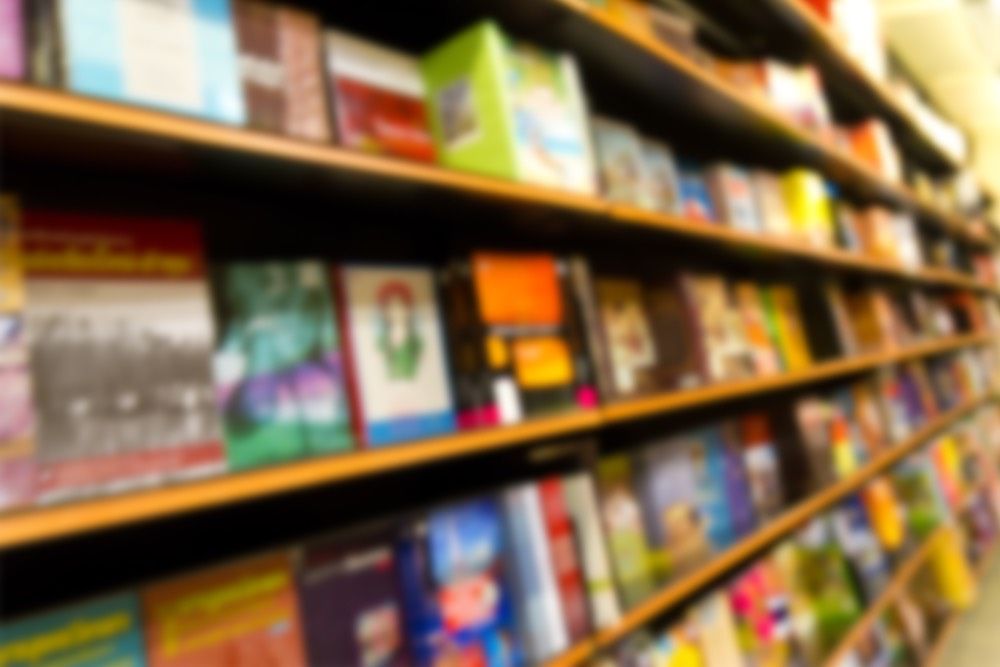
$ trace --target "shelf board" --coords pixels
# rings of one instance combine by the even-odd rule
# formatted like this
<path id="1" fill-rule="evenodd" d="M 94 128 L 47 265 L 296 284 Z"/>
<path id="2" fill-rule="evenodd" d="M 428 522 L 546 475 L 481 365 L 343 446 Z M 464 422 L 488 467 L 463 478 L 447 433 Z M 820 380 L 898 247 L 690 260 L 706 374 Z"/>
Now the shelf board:
<path id="1" fill-rule="evenodd" d="M 574 655 L 575 662 L 566 661 L 562 655 L 550 664 L 564 666 L 581 663 L 580 653 L 585 645 L 593 651 L 611 647 L 627 635 L 642 627 L 744 561 L 792 532 L 858 489 L 866 482 L 890 468 L 950 425 L 981 405 L 997 400 L 998 396 L 993 395 L 970 401 L 934 418 L 903 441 L 866 464 L 850 475 L 817 492 L 760 527 L 756 531 L 727 550 L 713 557 L 702 567 L 669 584 L 651 597 L 625 613 L 619 623 L 599 632 L 565 655 Z"/>
<path id="2" fill-rule="evenodd" d="M 404 188 L 429 188 L 453 197 L 511 204 L 520 207 L 583 215 L 614 227 L 639 227 L 702 243 L 747 250 L 765 256 L 804 261 L 841 270 L 894 277 L 918 283 L 956 286 L 982 290 L 996 290 L 961 273 L 940 269 L 920 269 L 912 271 L 894 263 L 835 248 L 816 248 L 788 239 L 782 239 L 612 203 L 551 188 L 513 182 L 352 151 L 330 145 L 305 142 L 146 109 L 97 100 L 46 89 L 0 82 L 0 119 L 0 123 L 10 123 L 12 115 L 35 121 L 55 121 L 86 129 L 100 128 L 120 134 L 243 156 L 307 166 L 374 183 L 391 183 Z"/>
<path id="3" fill-rule="evenodd" d="M 939 527 L 936 531 L 926 538 L 921 544 L 892 575 L 891 579 L 877 597 L 868 604 L 864 613 L 826 658 L 822 663 L 827 667 L 839 667 L 847 654 L 857 646 L 864 636 L 883 614 L 896 600 L 900 592 L 904 590 L 926 561 L 935 543 L 944 538 L 946 527 Z"/>
<path id="4" fill-rule="evenodd" d="M 575 412 L 505 427 L 460 432 L 437 438 L 391 447 L 317 458 L 249 472 L 227 474 L 219 477 L 125 494 L 46 507 L 29 508 L 0 515 L 0 550 L 18 548 L 35 543 L 156 519 L 389 472 L 412 466 L 424 465 L 514 447 L 541 440 L 568 436 L 623 422 L 665 415 L 689 408 L 703 406 L 840 377 L 894 363 L 955 350 L 991 340 L 990 334 L 971 334 L 909 346 L 899 350 L 822 363 L 802 372 L 721 384 L 618 402 L 593 410 Z"/>

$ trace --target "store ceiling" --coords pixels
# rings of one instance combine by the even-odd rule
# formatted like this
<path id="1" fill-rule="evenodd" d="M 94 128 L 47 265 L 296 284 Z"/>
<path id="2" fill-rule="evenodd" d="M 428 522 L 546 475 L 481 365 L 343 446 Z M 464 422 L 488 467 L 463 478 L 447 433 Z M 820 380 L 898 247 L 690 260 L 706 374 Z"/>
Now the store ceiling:
<path id="1" fill-rule="evenodd" d="M 1000 193 L 1000 0 L 877 0 L 886 37 L 890 47 L 906 68 L 910 70 L 930 96 L 934 104 L 969 134 L 972 160 L 980 176 L 995 192 Z"/>

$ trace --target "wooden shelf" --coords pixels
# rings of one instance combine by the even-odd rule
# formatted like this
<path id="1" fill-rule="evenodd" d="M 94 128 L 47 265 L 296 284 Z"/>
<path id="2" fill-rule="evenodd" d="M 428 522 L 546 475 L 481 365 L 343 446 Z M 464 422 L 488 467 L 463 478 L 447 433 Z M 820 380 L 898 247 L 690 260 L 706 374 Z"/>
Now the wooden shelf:
<path id="1" fill-rule="evenodd" d="M 626 636 L 642 627 L 744 561 L 795 530 L 809 520 L 857 490 L 868 481 L 884 472 L 925 444 L 937 434 L 981 405 L 997 400 L 1000 396 L 991 395 L 985 398 L 970 401 L 934 418 L 903 441 L 866 464 L 852 474 L 817 492 L 786 511 L 775 519 L 759 527 L 756 531 L 725 551 L 715 556 L 699 569 L 668 585 L 645 601 L 625 613 L 619 623 L 574 646 L 571 650 L 546 664 L 546 667 L 578 665 L 592 654 L 611 647 Z"/>
<path id="2" fill-rule="evenodd" d="M 838 667 L 846 655 L 855 648 L 864 636 L 894 602 L 924 564 L 936 542 L 944 538 L 947 528 L 939 527 L 936 531 L 926 538 L 920 546 L 893 574 L 891 579 L 875 600 L 869 603 L 865 612 L 824 661 L 825 667 Z"/>
<path id="3" fill-rule="evenodd" d="M 591 431 L 621 422 L 659 416 L 683 410 L 840 377 L 894 363 L 955 350 L 991 340 L 991 334 L 971 334 L 914 345 L 896 351 L 822 363 L 806 371 L 720 384 L 614 403 L 595 410 L 576 412 L 506 427 L 463 432 L 389 448 L 311 459 L 251 472 L 229 474 L 210 479 L 126 494 L 48 507 L 31 508 L 0 515 L 0 550 L 21 547 L 35 543 L 259 498 L 369 476 L 415 466 L 519 446 L 526 443 Z"/>
<path id="4" fill-rule="evenodd" d="M 675 216 L 657 213 L 553 189 L 474 175 L 416 163 L 365 154 L 328 145 L 310 143 L 136 107 L 132 107 L 38 88 L 0 82 L 0 112 L 0 124 L 14 123 L 14 127 L 33 121 L 65 123 L 83 130 L 99 128 L 127 137 L 138 137 L 185 146 L 307 166 L 342 175 L 348 179 L 390 184 L 400 187 L 432 189 L 450 196 L 583 215 L 616 226 L 639 227 L 702 243 L 749 251 L 764 260 L 779 258 L 808 262 L 841 270 L 892 277 L 922 284 L 952 286 L 996 292 L 995 288 L 958 272 L 932 268 L 911 270 L 897 264 L 836 248 L 817 248 L 793 240 L 776 238 Z"/>

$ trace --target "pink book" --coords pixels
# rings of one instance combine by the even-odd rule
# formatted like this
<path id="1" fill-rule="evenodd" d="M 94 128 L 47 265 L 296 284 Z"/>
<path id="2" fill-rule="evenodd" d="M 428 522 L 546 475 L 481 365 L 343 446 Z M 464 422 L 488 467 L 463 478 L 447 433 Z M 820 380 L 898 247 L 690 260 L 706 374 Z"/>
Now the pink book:
<path id="1" fill-rule="evenodd" d="M 21 79 L 25 78 L 25 69 L 26 65 L 24 31 L 23 0 L 0 0 L 0 78 Z"/>

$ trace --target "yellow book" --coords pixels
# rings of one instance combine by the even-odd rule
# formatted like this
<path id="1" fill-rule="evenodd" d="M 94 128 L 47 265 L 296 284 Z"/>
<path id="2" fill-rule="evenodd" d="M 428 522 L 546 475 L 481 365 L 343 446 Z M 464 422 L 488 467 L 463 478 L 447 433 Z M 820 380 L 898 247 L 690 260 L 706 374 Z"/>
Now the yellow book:
<path id="1" fill-rule="evenodd" d="M 890 483 L 884 478 L 876 478 L 860 493 L 873 531 L 886 551 L 895 551 L 901 547 L 905 539 L 905 523 L 900 504 Z"/>
<path id="2" fill-rule="evenodd" d="M 928 556 L 928 566 L 939 595 L 947 601 L 955 610 L 967 610 L 975 601 L 977 593 L 977 583 L 965 557 L 961 534 L 957 526 L 949 525 L 938 534 Z"/>
<path id="3" fill-rule="evenodd" d="M 795 233 L 815 245 L 826 246 L 836 246 L 835 222 L 832 209 L 824 180 L 817 172 L 802 168 L 797 168 L 785 172 L 781 178 L 781 188 L 791 226 Z"/>
<path id="4" fill-rule="evenodd" d="M 807 369 L 812 363 L 812 357 L 804 329 L 797 296 L 794 289 L 787 285 L 774 285 L 763 290 L 765 305 L 768 317 L 772 323 L 786 371 L 792 372 Z"/>

